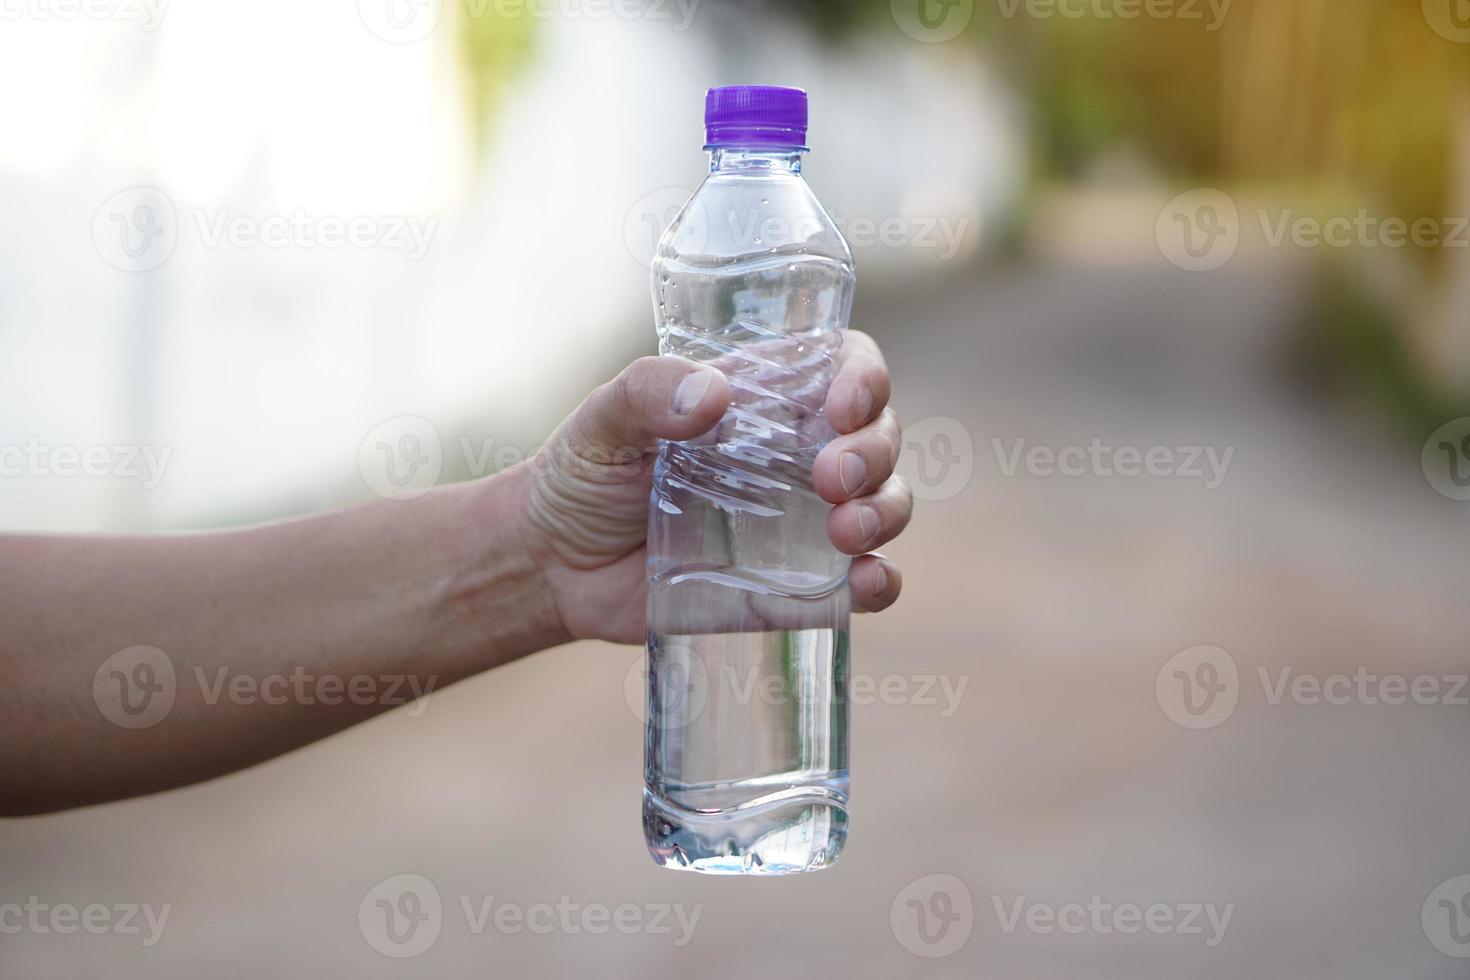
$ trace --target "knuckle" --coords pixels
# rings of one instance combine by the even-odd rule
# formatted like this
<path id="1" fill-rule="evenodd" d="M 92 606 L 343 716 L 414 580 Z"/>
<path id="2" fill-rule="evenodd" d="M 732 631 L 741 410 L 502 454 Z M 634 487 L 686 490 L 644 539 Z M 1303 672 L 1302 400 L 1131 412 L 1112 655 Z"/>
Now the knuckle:
<path id="1" fill-rule="evenodd" d="M 598 385 L 584 400 L 583 410 L 591 413 L 594 417 L 599 414 L 617 410 L 623 397 L 623 387 L 622 375 Z"/>
<path id="2" fill-rule="evenodd" d="M 614 412 L 623 413 L 631 410 L 633 406 L 632 401 L 634 387 L 632 379 L 632 369 L 628 368 L 610 383 L 607 402 L 609 409 Z"/>
<path id="3" fill-rule="evenodd" d="M 617 404 L 620 409 L 636 414 L 641 414 L 647 403 L 649 393 L 660 365 L 657 358 L 643 357 L 635 361 L 619 375 L 617 382 Z"/>
<path id="4" fill-rule="evenodd" d="M 913 496 L 912 491 L 906 479 L 901 475 L 895 475 L 891 477 L 888 484 L 895 499 L 905 512 L 912 510 Z"/>
<path id="5" fill-rule="evenodd" d="M 657 360 L 650 357 L 641 357 L 631 363 L 620 375 L 623 384 L 630 391 L 642 390 L 649 382 L 654 371 L 658 366 Z"/>
<path id="6" fill-rule="evenodd" d="M 875 395 L 882 402 L 886 402 L 891 394 L 891 384 L 888 370 L 880 355 L 874 354 L 874 360 L 867 373 L 867 380 Z"/>
<path id="7" fill-rule="evenodd" d="M 891 449 L 895 461 L 901 448 L 903 436 L 901 422 L 896 412 L 891 407 L 884 409 L 878 420 L 877 426 L 884 439 Z"/>
<path id="8" fill-rule="evenodd" d="M 870 335 L 863 331 L 850 328 L 842 332 L 842 337 L 839 358 L 846 363 L 860 359 L 875 347 Z"/>

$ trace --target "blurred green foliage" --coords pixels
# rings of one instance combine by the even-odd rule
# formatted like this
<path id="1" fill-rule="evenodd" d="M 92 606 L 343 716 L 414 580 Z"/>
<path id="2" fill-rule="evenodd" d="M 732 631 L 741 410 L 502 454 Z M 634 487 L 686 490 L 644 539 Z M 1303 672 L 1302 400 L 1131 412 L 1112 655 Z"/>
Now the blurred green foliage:
<path id="1" fill-rule="evenodd" d="M 459 18 L 459 48 L 468 86 L 472 128 L 476 136 L 476 144 L 482 151 L 503 87 L 529 59 L 533 44 L 533 20 L 527 16 L 505 18 L 498 15 L 496 5 L 475 0 L 461 0 L 455 12 Z"/>
<path id="2" fill-rule="evenodd" d="M 973 22 L 956 42 L 982 44 L 1021 90 L 1032 113 L 1033 150 L 1040 177 L 1077 178 L 1099 155 L 1123 145 L 1141 150 L 1166 173 L 1181 179 L 1297 183 L 1321 179 L 1369 193 L 1395 214 L 1440 216 L 1449 198 L 1452 122 L 1470 99 L 1470 48 L 1443 39 L 1431 29 L 1419 0 L 1233 0 L 1217 14 L 1205 0 L 1171 7 L 1192 17 L 1110 16 L 1127 7 L 1121 0 L 1066 0 L 1066 9 L 1081 16 L 1063 16 L 1056 2 L 976 0 Z M 863 27 L 892 30 L 888 0 L 789 0 L 780 6 L 838 40 Z"/>
<path id="3" fill-rule="evenodd" d="M 1316 285 L 1317 308 L 1303 330 L 1297 358 L 1301 373 L 1334 391 L 1345 391 L 1362 398 L 1391 423 L 1409 445 L 1415 445 L 1448 419 L 1470 415 L 1470 398 L 1449 389 L 1422 370 L 1399 319 L 1346 264 L 1328 261 L 1320 270 Z"/>

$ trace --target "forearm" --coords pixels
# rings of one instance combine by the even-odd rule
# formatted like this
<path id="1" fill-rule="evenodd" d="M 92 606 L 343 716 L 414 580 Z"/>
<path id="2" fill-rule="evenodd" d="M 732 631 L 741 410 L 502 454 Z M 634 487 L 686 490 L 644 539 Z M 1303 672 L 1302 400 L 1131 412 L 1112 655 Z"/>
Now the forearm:
<path id="1" fill-rule="evenodd" d="M 33 812 L 134 795 L 205 779 L 280 754 L 453 681 L 565 639 L 521 519 L 522 478 L 512 472 L 480 483 L 447 488 L 412 502 L 387 502 L 287 523 L 220 534 L 136 538 L 0 537 L 0 812 Z M 116 653 L 138 647 L 156 648 L 157 652 Z"/>

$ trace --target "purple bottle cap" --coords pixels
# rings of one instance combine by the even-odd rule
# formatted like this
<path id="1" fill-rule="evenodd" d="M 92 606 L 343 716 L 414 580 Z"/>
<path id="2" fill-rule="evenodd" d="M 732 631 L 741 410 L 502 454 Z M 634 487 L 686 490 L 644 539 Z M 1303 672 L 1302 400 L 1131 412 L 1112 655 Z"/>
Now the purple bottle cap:
<path id="1" fill-rule="evenodd" d="M 710 147 L 727 146 L 804 149 L 808 122 L 808 99 L 805 90 L 784 87 L 743 85 L 711 88 L 707 92 L 705 106 L 706 145 Z"/>

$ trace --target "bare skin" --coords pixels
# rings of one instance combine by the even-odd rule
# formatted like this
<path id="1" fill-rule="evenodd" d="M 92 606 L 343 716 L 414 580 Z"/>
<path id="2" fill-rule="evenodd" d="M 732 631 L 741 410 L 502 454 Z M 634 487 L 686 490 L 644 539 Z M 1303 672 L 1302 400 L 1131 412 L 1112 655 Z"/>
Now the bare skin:
<path id="1" fill-rule="evenodd" d="M 646 600 L 645 537 L 654 448 L 658 439 L 687 439 L 711 429 L 727 408 L 730 388 L 720 372 L 675 358 L 643 358 L 594 392 L 558 427 L 534 460 L 488 478 L 437 490 L 417 500 L 382 503 L 261 527 L 212 534 L 138 537 L 0 536 L 0 815 L 41 813 L 150 793 L 215 777 L 290 751 L 433 689 L 537 651 L 580 638 L 642 643 Z M 849 579 L 855 611 L 878 611 L 897 600 L 902 579 L 891 561 L 868 553 L 899 534 L 911 516 L 911 496 L 893 470 L 900 446 L 898 421 L 887 407 L 890 379 L 875 344 L 862 333 L 849 333 L 824 410 L 839 434 L 815 460 L 817 493 L 833 505 L 827 529 L 836 548 L 855 557 Z M 109 658 L 133 647 L 157 648 L 175 671 L 174 700 L 164 719 L 147 727 L 121 728 L 100 711 L 93 680 L 110 692 Z M 268 677 L 294 679 L 232 698 L 228 684 L 243 675 L 254 685 Z"/>

